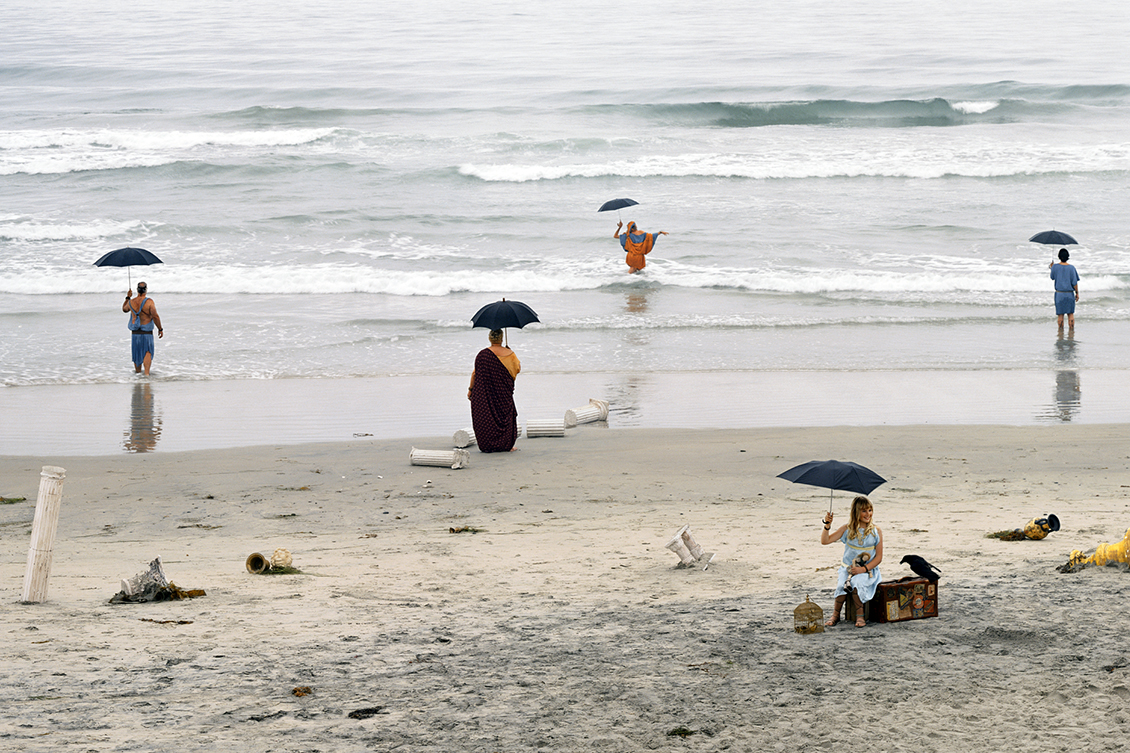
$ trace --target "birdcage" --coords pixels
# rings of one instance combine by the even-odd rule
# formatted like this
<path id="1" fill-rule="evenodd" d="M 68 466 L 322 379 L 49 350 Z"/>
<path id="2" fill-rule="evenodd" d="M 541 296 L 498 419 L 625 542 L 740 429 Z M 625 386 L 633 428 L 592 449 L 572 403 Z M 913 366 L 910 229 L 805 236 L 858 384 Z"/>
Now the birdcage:
<path id="1" fill-rule="evenodd" d="M 794 611 L 794 623 L 796 632 L 802 634 L 811 634 L 824 632 L 823 610 L 815 603 L 811 602 L 807 594 L 805 602 L 796 607 Z"/>

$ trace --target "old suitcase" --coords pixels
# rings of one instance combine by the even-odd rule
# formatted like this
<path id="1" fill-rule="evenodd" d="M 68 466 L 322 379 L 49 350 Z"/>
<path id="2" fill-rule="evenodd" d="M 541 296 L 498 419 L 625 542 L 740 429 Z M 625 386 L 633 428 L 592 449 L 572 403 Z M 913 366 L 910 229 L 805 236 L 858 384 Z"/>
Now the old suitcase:
<path id="1" fill-rule="evenodd" d="M 938 616 L 938 583 L 924 578 L 908 576 L 899 580 L 881 582 L 873 599 L 868 604 L 869 618 L 882 623 L 894 622 Z"/>

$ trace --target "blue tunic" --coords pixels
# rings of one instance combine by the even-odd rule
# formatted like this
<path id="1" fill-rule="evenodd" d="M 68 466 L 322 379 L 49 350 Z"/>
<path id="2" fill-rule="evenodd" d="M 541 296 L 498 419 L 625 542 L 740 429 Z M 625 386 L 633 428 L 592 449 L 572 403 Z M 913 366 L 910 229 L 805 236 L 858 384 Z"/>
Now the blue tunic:
<path id="1" fill-rule="evenodd" d="M 845 544 L 841 567 L 838 572 L 838 579 L 834 596 L 845 595 L 849 577 L 850 584 L 864 603 L 870 601 L 874 596 L 881 577 L 879 568 L 875 567 L 868 573 L 862 573 L 851 576 L 848 571 L 860 553 L 867 552 L 870 556 L 869 560 L 874 558 L 880 539 L 877 529 L 873 529 L 858 539 L 849 539 L 849 533 L 846 529 L 839 540 Z"/>
<path id="2" fill-rule="evenodd" d="M 154 324 L 152 320 L 148 325 L 140 325 L 140 310 L 144 307 L 147 297 L 142 295 L 138 311 L 134 311 L 131 304 L 128 326 L 131 332 L 131 350 L 132 362 L 138 366 L 143 365 L 146 353 L 152 358 L 155 354 L 153 332 Z"/>
<path id="3" fill-rule="evenodd" d="M 644 243 L 648 233 L 622 233 L 619 237 L 619 241 L 622 248 L 626 250 L 627 240 L 630 238 L 633 243 Z M 658 236 L 654 239 L 658 241 Z"/>
<path id="4" fill-rule="evenodd" d="M 146 353 L 152 358 L 154 354 L 154 338 L 153 331 L 135 330 L 131 337 L 131 349 L 132 361 L 136 366 L 140 366 L 144 364 Z"/>
<path id="5" fill-rule="evenodd" d="M 1073 265 L 1058 263 L 1052 265 L 1050 276 L 1055 285 L 1055 306 L 1057 315 L 1074 314 L 1075 310 L 1074 287 L 1080 279 L 1076 269 Z"/>

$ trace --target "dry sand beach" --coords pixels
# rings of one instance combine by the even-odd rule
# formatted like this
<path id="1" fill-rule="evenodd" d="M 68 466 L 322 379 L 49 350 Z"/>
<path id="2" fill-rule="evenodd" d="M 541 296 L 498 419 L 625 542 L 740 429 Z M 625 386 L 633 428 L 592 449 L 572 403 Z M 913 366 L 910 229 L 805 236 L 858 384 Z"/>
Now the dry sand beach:
<path id="1" fill-rule="evenodd" d="M 701 431 L 601 429 L 591 425 L 573 429 L 565 439 L 522 439 L 517 453 L 473 456 L 463 471 L 409 466 L 409 447 L 444 448 L 443 439 L 387 440 L 105 457 L 0 457 L 1 495 L 28 501 L 0 506 L 4 619 L 0 666 L 0 751 L 514 751 L 651 750 L 1112 751 L 1130 746 L 1130 658 L 1127 573 L 1111 567 L 1058 574 L 1070 551 L 1120 539 L 1130 523 L 1128 426 L 805 428 Z M 900 556 L 918 552 L 942 569 L 939 618 L 859 628 L 844 624 L 812 637 L 793 632 L 793 609 L 809 594 L 828 612 L 841 546 L 817 543 L 828 492 L 774 478 L 796 463 L 831 457 L 863 463 L 890 480 L 871 495 L 885 542 L 884 578 L 910 574 Z M 47 603 L 19 604 L 41 466 L 60 465 L 67 473 Z M 173 603 L 110 605 L 119 583 L 159 554 L 177 586 L 206 589 L 205 597 Z M 681 569 L 664 543 L 688 522 L 699 542 L 718 556 L 708 569 Z M 1002 542 L 984 536 L 1047 513 L 1059 515 L 1064 528 L 1042 541 Z M 243 567 L 246 556 L 289 548 L 302 575 L 254 576 Z M 837 492 L 834 511 L 844 521 L 851 495 Z"/>

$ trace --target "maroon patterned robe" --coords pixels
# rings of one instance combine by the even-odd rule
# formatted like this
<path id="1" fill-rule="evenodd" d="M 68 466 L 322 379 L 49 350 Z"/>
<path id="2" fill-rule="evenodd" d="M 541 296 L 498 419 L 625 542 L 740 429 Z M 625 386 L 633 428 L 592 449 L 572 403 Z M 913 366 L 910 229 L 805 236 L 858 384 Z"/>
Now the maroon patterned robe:
<path id="1" fill-rule="evenodd" d="M 490 349 L 486 348 L 479 352 L 475 361 L 475 371 L 474 386 L 471 391 L 471 404 L 472 424 L 477 444 L 481 452 L 504 452 L 512 449 L 518 436 L 517 412 L 513 397 L 515 381 L 505 366 Z"/>

